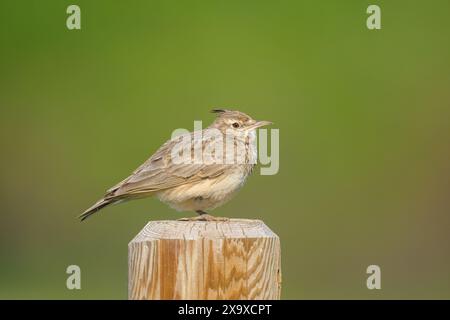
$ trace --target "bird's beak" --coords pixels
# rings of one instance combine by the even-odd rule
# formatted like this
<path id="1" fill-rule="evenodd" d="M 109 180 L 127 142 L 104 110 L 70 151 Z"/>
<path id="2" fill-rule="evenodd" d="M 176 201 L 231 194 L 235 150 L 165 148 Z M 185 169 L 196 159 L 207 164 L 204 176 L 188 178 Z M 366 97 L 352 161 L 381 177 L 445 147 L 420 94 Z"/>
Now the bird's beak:
<path id="1" fill-rule="evenodd" d="M 269 121 L 264 121 L 264 120 L 262 121 L 256 121 L 255 123 L 248 127 L 248 129 L 254 129 L 262 127 L 267 125 L 271 125 L 273 123 Z"/>

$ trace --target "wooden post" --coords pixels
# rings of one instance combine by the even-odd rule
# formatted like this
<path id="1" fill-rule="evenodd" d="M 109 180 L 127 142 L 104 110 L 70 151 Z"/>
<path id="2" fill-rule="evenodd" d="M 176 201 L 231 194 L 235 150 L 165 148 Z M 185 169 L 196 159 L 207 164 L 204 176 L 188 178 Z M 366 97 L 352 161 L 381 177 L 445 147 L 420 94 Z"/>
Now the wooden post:
<path id="1" fill-rule="evenodd" d="M 223 222 L 185 221 L 150 221 L 129 244 L 128 269 L 129 267 L 128 294 L 129 299 L 280 299 L 281 284 L 280 243 L 278 236 L 274 233 L 260 220 L 232 219 Z"/>

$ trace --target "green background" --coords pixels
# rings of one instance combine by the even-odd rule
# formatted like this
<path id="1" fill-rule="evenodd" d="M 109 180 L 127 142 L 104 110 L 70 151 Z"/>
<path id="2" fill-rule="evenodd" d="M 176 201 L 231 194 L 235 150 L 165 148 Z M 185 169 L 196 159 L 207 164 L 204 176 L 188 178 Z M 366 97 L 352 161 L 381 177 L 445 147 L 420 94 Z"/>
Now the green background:
<path id="1" fill-rule="evenodd" d="M 174 219 L 190 214 L 175 212 L 155 199 L 146 199 L 108 208 L 83 224 L 74 218 L 150 156 L 178 128 L 192 129 L 194 120 L 212 121 L 211 107 L 235 107 L 258 119 L 272 120 L 280 131 L 280 172 L 273 176 L 253 175 L 235 199 L 212 213 L 222 216 L 260 218 L 280 236 L 282 245 L 283 299 L 338 298 L 450 298 L 450 1 L 235 1 L 2 1 L 0 5 L 0 73 L 1 139 L 0 298 L 123 299 L 127 297 L 127 244 L 149 220 Z M 66 269 L 71 263 L 82 267 L 82 290 L 66 290 Z M 366 289 L 366 267 L 374 263 L 382 267 L 382 290 Z M 379 4 L 382 11 L 382 30 L 374 31 L 366 29 L 367 5 Z M 69 3 L 81 6 L 82 30 L 69 31 L 65 26 Z"/>

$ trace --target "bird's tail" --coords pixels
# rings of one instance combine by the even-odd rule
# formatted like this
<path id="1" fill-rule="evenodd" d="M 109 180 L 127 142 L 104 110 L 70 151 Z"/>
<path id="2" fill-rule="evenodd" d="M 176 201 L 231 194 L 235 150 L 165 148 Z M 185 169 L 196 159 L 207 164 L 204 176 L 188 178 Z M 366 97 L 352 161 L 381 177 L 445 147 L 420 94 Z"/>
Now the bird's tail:
<path id="1" fill-rule="evenodd" d="M 92 206 L 85 211 L 80 215 L 77 217 L 80 218 L 82 222 L 83 221 L 101 209 L 109 205 L 117 203 L 121 201 L 120 199 L 110 198 L 103 198 L 97 202 Z"/>

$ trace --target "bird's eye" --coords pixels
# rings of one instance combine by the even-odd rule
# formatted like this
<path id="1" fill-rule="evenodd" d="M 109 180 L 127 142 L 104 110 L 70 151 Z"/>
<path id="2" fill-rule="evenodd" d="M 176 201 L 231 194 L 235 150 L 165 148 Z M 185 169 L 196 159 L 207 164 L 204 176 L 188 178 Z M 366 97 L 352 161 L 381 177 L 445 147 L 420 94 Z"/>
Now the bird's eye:
<path id="1" fill-rule="evenodd" d="M 238 122 L 235 122 L 231 125 L 235 128 L 239 128 L 239 126 L 240 126 Z"/>

